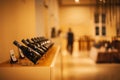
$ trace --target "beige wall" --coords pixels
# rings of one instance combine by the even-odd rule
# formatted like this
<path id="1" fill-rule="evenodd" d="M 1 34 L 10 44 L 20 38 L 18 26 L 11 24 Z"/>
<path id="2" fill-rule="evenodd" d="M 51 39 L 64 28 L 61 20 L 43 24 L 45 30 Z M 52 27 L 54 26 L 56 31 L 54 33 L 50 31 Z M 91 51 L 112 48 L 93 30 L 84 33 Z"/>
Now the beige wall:
<path id="1" fill-rule="evenodd" d="M 23 39 L 30 38 L 35 36 L 35 8 L 34 4 L 35 6 L 34 0 L 0 0 L 0 63 L 9 59 L 9 51 L 10 49 L 14 49 L 16 53 L 17 56 L 17 52 L 16 50 L 17 48 L 11 43 L 15 40 L 21 41 L 19 40 Z"/>
<path id="2" fill-rule="evenodd" d="M 80 36 L 87 35 L 93 36 L 94 34 L 94 27 L 92 13 L 93 15 L 92 11 L 93 13 L 93 8 L 90 9 L 89 7 L 85 7 L 73 6 L 67 6 L 65 7 L 60 7 L 60 25 L 62 29 L 62 30 L 67 31 L 68 31 L 68 29 L 70 26 L 73 30 L 76 36 Z"/>
<path id="3" fill-rule="evenodd" d="M 45 29 L 44 25 L 45 25 L 44 20 L 44 16 L 43 12 L 44 14 L 43 10 L 44 10 L 43 0 L 35 0 L 35 13 L 36 17 L 35 15 L 36 19 L 35 21 L 36 23 L 36 35 L 39 36 L 45 36 Z"/>
<path id="4" fill-rule="evenodd" d="M 36 15 L 36 34 L 38 35 L 42 35 L 43 36 L 44 35 L 49 38 L 50 38 L 51 32 L 51 28 L 54 27 L 57 29 L 55 30 L 59 29 L 59 10 L 58 6 L 59 8 L 57 0 L 35 0 L 35 5 L 36 13 L 35 11 Z"/>
<path id="5" fill-rule="evenodd" d="M 80 37 L 81 36 L 87 35 L 92 37 L 96 39 L 97 40 L 104 39 L 108 39 L 110 40 L 112 36 L 116 36 L 116 27 L 113 21 L 112 25 L 109 23 L 106 24 L 107 31 L 106 29 L 106 35 L 105 37 L 100 35 L 101 36 L 96 36 L 95 33 L 95 26 L 98 25 L 100 28 L 100 33 L 101 31 L 101 27 L 102 25 L 100 24 L 95 24 L 94 21 L 94 15 L 95 9 L 92 5 L 91 7 L 89 6 L 60 6 L 60 26 L 62 30 L 66 33 L 67 30 L 68 32 L 68 28 L 71 27 L 74 33 L 76 38 Z"/>
<path id="6" fill-rule="evenodd" d="M 16 46 L 14 46 L 12 42 L 15 40 L 18 40 L 20 43 L 21 39 L 24 39 L 39 36 L 43 36 L 50 37 L 50 35 L 51 27 L 55 26 L 58 30 L 59 25 L 58 10 L 59 12 L 58 7 L 57 0 L 7 0 L 0 0 L 0 63 L 5 61 L 9 59 L 9 53 L 10 49 L 14 49 L 15 51 L 15 55 L 19 55 L 18 54 Z M 47 8 L 45 7 L 45 4 L 47 5 L 49 7 Z M 44 5 L 44 1 L 45 1 L 45 3 Z"/>
<path id="7" fill-rule="evenodd" d="M 50 39 L 51 33 L 51 28 L 54 27 L 55 27 L 56 30 L 60 29 L 59 28 L 59 11 L 58 0 L 46 0 L 46 3 L 48 6 L 49 7 L 44 10 L 44 16 L 45 14 L 44 18 L 45 16 L 45 22 L 47 34 L 47 35 Z"/>

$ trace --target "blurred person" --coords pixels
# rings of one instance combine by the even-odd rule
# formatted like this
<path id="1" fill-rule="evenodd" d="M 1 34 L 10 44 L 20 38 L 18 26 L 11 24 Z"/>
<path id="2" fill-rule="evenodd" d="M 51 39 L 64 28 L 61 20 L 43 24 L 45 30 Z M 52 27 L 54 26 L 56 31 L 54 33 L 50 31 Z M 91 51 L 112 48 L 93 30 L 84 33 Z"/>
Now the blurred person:
<path id="1" fill-rule="evenodd" d="M 60 37 L 61 36 L 61 32 L 63 32 L 59 29 L 57 33 L 57 36 Z"/>
<path id="2" fill-rule="evenodd" d="M 52 27 L 51 32 L 51 38 L 55 38 L 56 36 L 56 31 L 55 27 Z"/>
<path id="3" fill-rule="evenodd" d="M 70 27 L 67 33 L 67 49 L 72 55 L 73 49 L 74 37 L 74 35 Z"/>

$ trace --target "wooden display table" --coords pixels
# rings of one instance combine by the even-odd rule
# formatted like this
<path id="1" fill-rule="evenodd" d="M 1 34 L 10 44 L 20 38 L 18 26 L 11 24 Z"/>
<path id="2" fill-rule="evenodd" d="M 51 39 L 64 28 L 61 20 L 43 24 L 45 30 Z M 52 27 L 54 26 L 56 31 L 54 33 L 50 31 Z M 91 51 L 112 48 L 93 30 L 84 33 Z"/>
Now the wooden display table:
<path id="1" fill-rule="evenodd" d="M 95 42 L 94 39 L 92 39 L 88 37 L 81 37 L 81 39 L 80 37 L 78 41 L 79 43 L 79 50 L 81 51 L 90 50 L 94 42 Z"/>
<path id="2" fill-rule="evenodd" d="M 90 57 L 93 61 L 94 60 L 95 63 L 120 63 L 120 52 L 116 51 L 109 51 L 111 52 L 107 51 L 103 51 L 105 52 L 101 51 L 103 52 L 99 51 L 100 50 L 94 47 L 93 46 L 90 52 Z"/>
<path id="3" fill-rule="evenodd" d="M 56 73 L 55 72 L 60 72 L 58 73 L 57 73 L 60 77 L 61 75 L 61 67 L 60 69 L 61 65 L 61 54 L 59 54 L 59 49 L 60 49 L 59 47 L 54 45 L 54 46 L 50 48 L 52 49 L 49 49 L 45 56 L 44 56 L 37 62 L 39 63 L 35 65 L 27 59 L 19 60 L 19 62 L 15 64 L 10 64 L 9 61 L 5 62 L 1 64 L 0 65 L 0 80 L 55 80 Z"/>

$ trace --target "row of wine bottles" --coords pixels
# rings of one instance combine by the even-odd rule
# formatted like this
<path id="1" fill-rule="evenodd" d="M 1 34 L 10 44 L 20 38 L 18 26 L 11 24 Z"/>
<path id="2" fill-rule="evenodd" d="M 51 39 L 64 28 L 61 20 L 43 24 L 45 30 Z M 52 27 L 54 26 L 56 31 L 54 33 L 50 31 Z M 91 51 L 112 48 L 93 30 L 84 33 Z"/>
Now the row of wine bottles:
<path id="1" fill-rule="evenodd" d="M 20 52 L 21 50 L 24 56 L 21 56 L 20 54 L 21 59 L 23 59 L 25 55 L 25 57 L 26 57 L 35 64 L 36 64 L 39 59 L 41 59 L 42 56 L 45 55 L 45 54 L 54 44 L 52 41 L 44 37 L 34 37 L 36 38 L 26 39 L 27 40 L 23 39 L 20 41 L 24 44 L 22 44 L 19 42 L 15 40 L 14 42 L 13 40 L 13 44 L 19 48 L 20 50 Z M 12 63 L 18 62 L 16 61 Z"/>

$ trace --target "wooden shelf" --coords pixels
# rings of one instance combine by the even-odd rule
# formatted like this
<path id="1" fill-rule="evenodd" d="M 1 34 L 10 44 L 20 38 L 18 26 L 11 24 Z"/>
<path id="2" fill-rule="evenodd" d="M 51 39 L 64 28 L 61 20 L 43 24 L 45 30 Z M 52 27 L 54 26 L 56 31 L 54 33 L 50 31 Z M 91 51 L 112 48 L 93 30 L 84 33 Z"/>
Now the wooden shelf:
<path id="1" fill-rule="evenodd" d="M 55 55 L 56 55 L 56 52 L 57 54 L 59 50 L 57 46 L 53 46 L 52 48 L 48 50 L 44 56 L 38 61 L 38 64 L 34 64 L 26 58 L 24 59 L 19 60 L 18 63 L 14 64 L 10 64 L 9 61 L 3 62 L 5 63 L 0 64 L 0 67 L 12 67 L 10 66 L 15 67 L 28 66 L 35 66 L 33 67 L 38 66 L 51 66 L 53 60 Z M 25 64 L 26 64 L 26 65 L 25 66 Z M 28 64 L 28 65 L 27 66 L 27 64 Z"/>
<path id="2" fill-rule="evenodd" d="M 49 51 L 45 53 L 47 54 L 41 58 L 38 62 L 38 64 L 35 64 L 35 65 L 26 58 L 27 59 L 19 60 L 17 64 L 10 64 L 9 61 L 5 62 L 1 64 L 0 65 L 0 80 L 56 80 L 54 79 L 56 70 L 59 70 L 58 73 L 59 71 L 60 73 L 60 69 L 58 69 L 54 68 L 56 67 L 56 64 L 59 64 L 59 68 L 60 68 L 61 64 L 61 62 L 59 63 L 57 63 L 57 60 L 62 61 L 60 60 L 61 54 L 60 56 L 59 51 L 60 47 L 59 47 L 55 45 L 50 48 L 52 49 L 47 50 Z"/>

